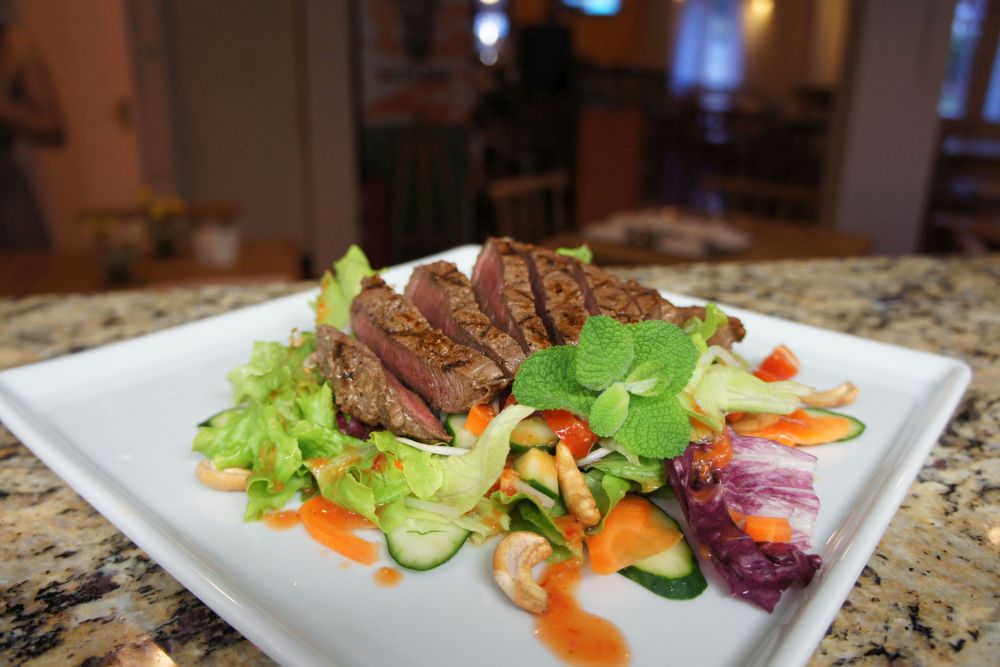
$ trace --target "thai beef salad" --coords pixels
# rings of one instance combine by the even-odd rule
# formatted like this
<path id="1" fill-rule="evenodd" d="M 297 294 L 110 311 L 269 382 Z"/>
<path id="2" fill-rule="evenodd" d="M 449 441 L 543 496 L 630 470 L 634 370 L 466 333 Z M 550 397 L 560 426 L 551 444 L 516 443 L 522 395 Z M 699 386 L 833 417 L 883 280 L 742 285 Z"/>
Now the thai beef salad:
<path id="1" fill-rule="evenodd" d="M 389 556 L 404 569 L 427 570 L 444 565 L 467 542 L 496 541 L 493 563 L 496 582 L 518 607 L 542 614 L 549 597 L 533 576 L 532 567 L 544 561 L 586 563 L 598 575 L 619 573 L 663 598 L 692 599 L 707 587 L 693 550 L 720 573 L 732 593 L 770 612 L 791 584 L 807 585 L 821 564 L 809 541 L 819 504 L 812 482 L 816 459 L 800 446 L 854 439 L 864 428 L 857 419 L 828 410 L 852 402 L 857 390 L 849 383 L 821 392 L 794 381 L 800 362 L 782 345 L 755 368 L 731 349 L 744 335 L 742 323 L 715 306 L 681 308 L 635 281 L 623 281 L 592 264 L 588 248 L 551 250 L 496 237 L 485 242 L 470 279 L 449 262 L 438 261 L 415 268 L 403 295 L 387 285 L 355 246 L 324 275 L 315 308 L 316 331 L 293 331 L 288 342 L 256 342 L 248 363 L 229 372 L 234 407 L 201 423 L 192 448 L 206 457 L 197 467 L 198 478 L 213 488 L 246 491 L 246 521 L 264 519 L 301 497 L 300 519 L 313 536 L 356 561 L 374 563 L 378 549 L 367 540 L 329 528 L 322 520 L 337 512 L 383 531 Z M 651 498 L 676 497 L 687 521 L 688 533 Z"/>

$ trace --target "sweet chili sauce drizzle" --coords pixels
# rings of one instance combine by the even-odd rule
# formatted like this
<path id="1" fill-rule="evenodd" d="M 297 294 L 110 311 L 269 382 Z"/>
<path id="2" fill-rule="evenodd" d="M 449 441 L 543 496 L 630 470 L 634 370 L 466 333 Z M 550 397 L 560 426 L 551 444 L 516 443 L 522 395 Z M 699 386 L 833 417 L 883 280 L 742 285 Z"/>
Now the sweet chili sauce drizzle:
<path id="1" fill-rule="evenodd" d="M 267 526 L 273 529 L 280 530 L 285 530 L 297 525 L 300 521 L 300 517 L 298 511 L 278 511 L 269 513 L 264 516 L 264 521 Z"/>
<path id="2" fill-rule="evenodd" d="M 402 579 L 403 575 L 401 571 L 397 569 L 389 567 L 381 567 L 373 573 L 373 578 L 376 584 L 385 587 L 389 587 L 397 585 Z"/>
<path id="3" fill-rule="evenodd" d="M 565 662 L 572 665 L 588 665 L 604 667 L 623 667 L 629 664 L 630 656 L 626 641 L 620 630 L 609 621 L 584 611 L 576 601 L 575 592 L 580 578 L 579 563 L 573 559 L 547 566 L 540 581 L 548 596 L 548 606 L 545 612 L 536 618 L 535 633 L 548 649 Z"/>

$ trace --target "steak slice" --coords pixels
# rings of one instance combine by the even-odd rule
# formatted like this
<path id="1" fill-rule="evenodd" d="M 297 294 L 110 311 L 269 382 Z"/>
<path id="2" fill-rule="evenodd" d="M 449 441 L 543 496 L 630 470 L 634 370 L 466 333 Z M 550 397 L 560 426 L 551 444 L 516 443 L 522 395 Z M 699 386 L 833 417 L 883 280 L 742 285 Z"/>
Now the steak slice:
<path id="1" fill-rule="evenodd" d="M 573 268 L 568 259 L 548 249 L 521 243 L 514 243 L 514 248 L 528 263 L 533 294 L 537 305 L 550 338 L 555 344 L 578 343 L 580 331 L 589 314 L 584 297 L 572 273 Z"/>
<path id="2" fill-rule="evenodd" d="M 515 339 L 526 354 L 551 346 L 543 321 L 539 316 L 531 286 L 529 263 L 516 252 L 509 238 L 490 238 L 484 243 L 473 271 L 472 282 L 477 300 L 483 312 L 488 316 L 495 326 Z"/>
<path id="3" fill-rule="evenodd" d="M 588 310 L 592 315 L 601 314 L 607 315 L 627 324 L 646 319 L 660 319 L 680 326 L 693 316 L 704 318 L 705 310 L 703 306 L 677 307 L 653 289 L 641 285 L 633 280 L 624 282 L 606 271 L 592 265 L 575 262 L 574 275 L 584 295 Z M 719 329 L 708 342 L 730 349 L 733 344 L 742 340 L 745 335 L 745 329 L 738 318 L 730 316 L 727 325 Z"/>
<path id="4" fill-rule="evenodd" d="M 335 401 L 339 409 L 357 420 L 371 424 L 380 424 L 394 433 L 428 441 L 447 441 L 451 439 L 420 397 L 406 388 L 385 367 L 368 347 L 331 326 L 321 324 L 317 328 L 317 359 L 320 370 L 331 383 Z"/>
<path id="5" fill-rule="evenodd" d="M 416 267 L 411 274 L 405 293 L 432 325 L 457 342 L 477 350 L 494 361 L 507 377 L 513 378 L 525 356 L 521 347 L 511 336 L 495 327 L 479 308 L 469 279 L 451 262 L 437 261 L 432 263 Z"/>
<path id="6" fill-rule="evenodd" d="M 573 262 L 573 274 L 582 293 L 588 312 L 592 315 L 606 315 L 625 323 L 637 322 L 643 319 L 643 314 L 632 295 L 623 282 L 613 275 L 593 265 L 580 262 Z"/>
<path id="7" fill-rule="evenodd" d="M 479 352 L 452 340 L 431 325 L 409 299 L 396 293 L 377 275 L 362 280 L 362 289 L 351 304 L 351 321 L 354 334 L 375 352 L 386 366 L 405 384 L 423 397 L 432 407 L 448 413 L 464 412 L 473 406 L 491 401 L 510 382 L 497 365 Z"/>

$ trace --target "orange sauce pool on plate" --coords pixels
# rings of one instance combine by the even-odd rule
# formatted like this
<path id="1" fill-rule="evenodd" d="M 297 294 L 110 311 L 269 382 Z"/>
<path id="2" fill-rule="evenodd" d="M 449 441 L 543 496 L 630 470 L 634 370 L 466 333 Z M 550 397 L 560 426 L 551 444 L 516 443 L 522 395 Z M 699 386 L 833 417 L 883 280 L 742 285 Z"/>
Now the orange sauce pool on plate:
<path id="1" fill-rule="evenodd" d="M 376 584 L 385 587 L 389 587 L 397 585 L 401 580 L 403 575 L 402 572 L 394 568 L 388 567 L 382 567 L 375 571 L 373 577 Z"/>
<path id="2" fill-rule="evenodd" d="M 609 621 L 584 611 L 575 600 L 575 592 L 580 578 L 579 563 L 569 560 L 547 566 L 541 578 L 541 584 L 548 594 L 548 609 L 536 618 L 535 633 L 553 654 L 569 664 L 608 667 L 623 667 L 629 663 L 630 657 L 627 644 L 620 630 Z"/>
<path id="3" fill-rule="evenodd" d="M 290 528 L 299 523 L 300 517 L 298 511 L 280 511 L 266 514 L 263 521 L 271 528 L 279 530 L 284 530 Z"/>
<path id="4" fill-rule="evenodd" d="M 375 563 L 378 559 L 378 546 L 355 535 L 353 531 L 360 528 L 369 528 L 373 525 L 366 519 L 320 496 L 316 496 L 305 502 L 299 510 L 300 517 L 310 535 L 317 541 L 343 556 L 351 560 L 367 565 Z"/>

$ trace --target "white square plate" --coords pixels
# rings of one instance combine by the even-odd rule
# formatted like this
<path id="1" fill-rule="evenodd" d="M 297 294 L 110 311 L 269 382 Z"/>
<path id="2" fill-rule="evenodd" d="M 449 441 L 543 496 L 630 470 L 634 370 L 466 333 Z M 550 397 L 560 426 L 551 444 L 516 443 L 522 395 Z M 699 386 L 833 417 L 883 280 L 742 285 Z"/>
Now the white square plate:
<path id="1" fill-rule="evenodd" d="M 198 484 L 192 472 L 200 457 L 189 449 L 199 421 L 230 404 L 225 372 L 247 360 L 254 340 L 285 340 L 292 328 L 313 329 L 308 292 L 89 351 L 0 373 L 0 419 L 54 471 L 184 585 L 275 660 L 288 665 L 463 665 L 560 664 L 532 635 L 533 617 L 513 607 L 493 583 L 489 564 L 493 545 L 467 546 L 449 564 L 428 573 L 406 573 L 398 586 L 386 588 L 373 583 L 373 568 L 350 564 L 311 540 L 301 526 L 282 532 L 242 520 L 244 495 L 214 492 Z M 808 589 L 789 589 L 773 615 L 732 597 L 709 563 L 701 563 L 710 586 L 697 600 L 680 602 L 660 598 L 620 576 L 584 575 L 578 596 L 584 608 L 617 624 L 629 643 L 633 665 L 794 665 L 806 662 L 864 566 L 970 380 L 970 369 L 956 360 L 827 331 L 733 308 L 726 310 L 744 319 L 749 335 L 738 351 L 753 362 L 762 359 L 778 342 L 790 345 L 803 362 L 802 382 L 824 388 L 849 379 L 861 388 L 857 402 L 845 411 L 865 421 L 868 430 L 856 441 L 810 448 L 819 459 L 815 487 L 822 502 L 813 544 L 825 563 Z M 429 259 L 447 258 L 470 272 L 479 247 L 463 246 Z M 386 271 L 385 280 L 401 289 L 416 262 Z M 668 294 L 679 305 L 696 300 Z"/>

